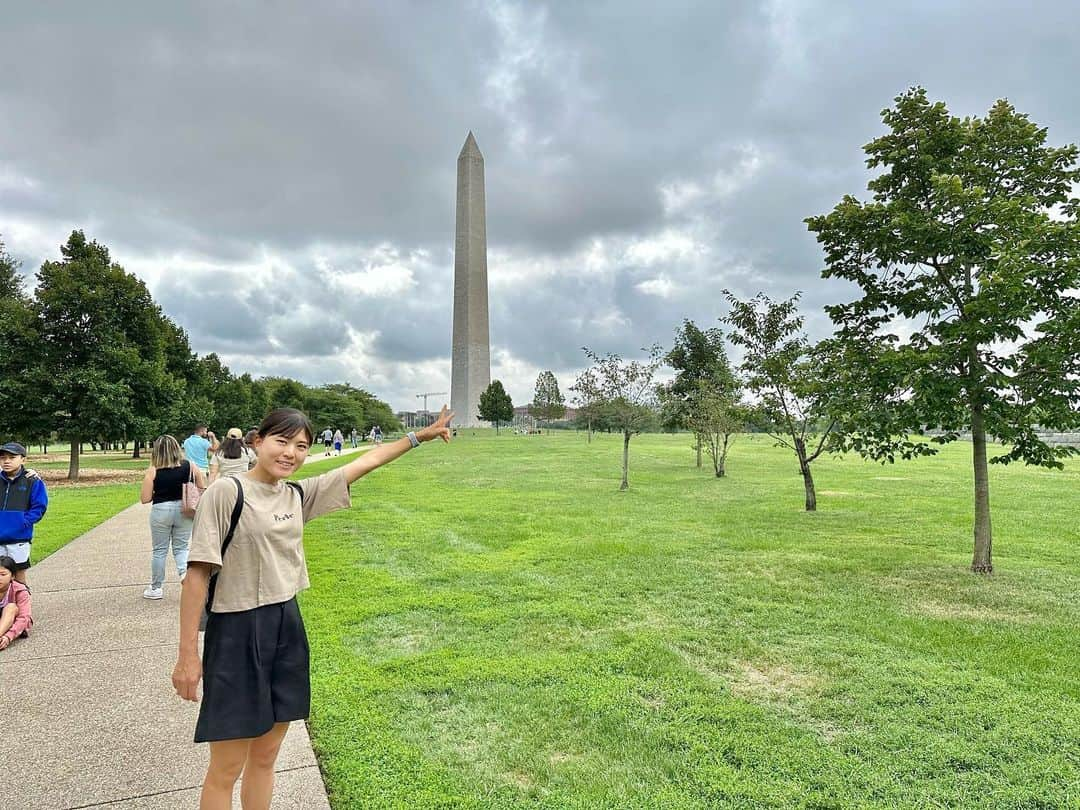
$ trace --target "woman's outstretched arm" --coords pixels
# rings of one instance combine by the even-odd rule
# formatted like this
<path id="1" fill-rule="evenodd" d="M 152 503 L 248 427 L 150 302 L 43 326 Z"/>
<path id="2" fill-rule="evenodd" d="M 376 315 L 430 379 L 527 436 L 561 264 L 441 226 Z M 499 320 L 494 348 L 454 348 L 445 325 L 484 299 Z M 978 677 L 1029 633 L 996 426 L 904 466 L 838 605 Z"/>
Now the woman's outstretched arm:
<path id="1" fill-rule="evenodd" d="M 351 483 L 375 469 L 396 459 L 412 448 L 412 444 L 406 436 L 394 442 L 383 444 L 367 452 L 343 467 L 347 482 Z M 438 418 L 433 424 L 414 432 L 418 441 L 423 442 L 439 439 L 449 443 L 450 437 L 450 422 L 454 414 L 444 405 Z"/>

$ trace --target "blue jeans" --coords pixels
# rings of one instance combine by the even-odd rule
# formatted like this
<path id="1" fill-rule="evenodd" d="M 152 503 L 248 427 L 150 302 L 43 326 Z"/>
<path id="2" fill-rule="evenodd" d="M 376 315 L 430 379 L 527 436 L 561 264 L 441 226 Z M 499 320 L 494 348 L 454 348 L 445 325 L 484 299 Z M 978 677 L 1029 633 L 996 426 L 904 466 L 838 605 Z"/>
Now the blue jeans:
<path id="1" fill-rule="evenodd" d="M 152 504 L 150 516 L 150 524 L 153 550 L 151 588 L 162 588 L 165 576 L 166 559 L 171 545 L 178 576 L 183 577 L 186 571 L 193 519 L 181 515 L 179 500 Z"/>

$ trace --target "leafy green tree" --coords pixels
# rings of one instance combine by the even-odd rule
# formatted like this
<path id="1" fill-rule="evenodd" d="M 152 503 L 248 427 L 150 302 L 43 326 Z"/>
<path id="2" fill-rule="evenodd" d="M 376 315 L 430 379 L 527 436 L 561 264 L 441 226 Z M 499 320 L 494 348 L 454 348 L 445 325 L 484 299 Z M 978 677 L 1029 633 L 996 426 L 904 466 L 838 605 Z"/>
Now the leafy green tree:
<path id="1" fill-rule="evenodd" d="M 723 332 L 715 327 L 703 331 L 690 320 L 684 320 L 682 328 L 676 332 L 675 343 L 664 359 L 677 372 L 672 381 L 659 388 L 662 420 L 667 427 L 678 429 L 693 429 L 690 423 L 711 424 L 711 418 L 703 419 L 694 417 L 700 407 L 706 407 L 710 417 L 715 417 L 717 401 L 738 398 L 738 381 L 728 361 Z M 701 467 L 704 435 L 695 431 L 696 466 Z M 710 398 L 707 403 L 702 400 L 706 397 Z"/>
<path id="2" fill-rule="evenodd" d="M 267 378 L 265 381 L 267 388 L 270 406 L 271 409 L 283 408 L 287 407 L 304 410 L 306 406 L 305 401 L 306 391 L 305 386 L 294 380 L 286 378 Z"/>
<path id="3" fill-rule="evenodd" d="M 499 380 L 493 380 L 480 396 L 477 418 L 494 423 L 498 434 L 500 422 L 510 422 L 513 418 L 514 410 L 511 398 Z"/>
<path id="4" fill-rule="evenodd" d="M 655 345 L 650 348 L 645 362 L 625 361 L 618 355 L 611 353 L 601 356 L 586 347 L 582 349 L 592 362 L 592 378 L 595 382 L 597 398 L 596 402 L 605 417 L 623 436 L 622 477 L 619 491 L 628 490 L 629 447 L 632 436 L 655 426 L 657 419 L 657 405 L 654 380 L 656 372 L 663 363 L 661 346 Z"/>
<path id="5" fill-rule="evenodd" d="M 558 382 L 552 371 L 544 371 L 537 377 L 534 393 L 534 399 L 530 409 L 539 420 L 552 421 L 562 419 L 566 412 L 565 400 L 559 388 Z"/>
<path id="6" fill-rule="evenodd" d="M 3 383 L 0 387 L 0 434 L 20 438 L 27 442 L 46 439 L 51 427 L 45 415 L 37 405 L 40 397 L 35 380 L 34 367 L 37 361 L 39 340 L 29 298 L 25 291 L 17 263 L 0 240 L 0 379 Z"/>
<path id="7" fill-rule="evenodd" d="M 39 270 L 33 310 L 40 338 L 37 382 L 40 411 L 51 416 L 58 433 L 72 444 L 68 478 L 78 480 L 80 443 L 87 438 L 117 439 L 139 428 L 139 419 L 154 415 L 174 390 L 168 375 L 164 374 L 166 333 L 161 313 L 142 282 L 111 261 L 107 247 L 86 239 L 82 231 L 74 231 L 61 249 L 62 260 L 44 262 Z"/>
<path id="8" fill-rule="evenodd" d="M 1080 423 L 1080 237 L 1077 146 L 1048 147 L 1047 133 L 1002 99 L 982 118 L 956 118 L 942 102 L 930 102 L 924 90 L 917 87 L 895 98 L 895 106 L 881 113 L 889 132 L 866 145 L 867 165 L 882 172 L 867 185 L 873 197 L 865 203 L 847 195 L 829 214 L 806 219 L 827 255 L 824 277 L 851 280 L 863 290 L 861 299 L 826 308 L 837 327 L 836 343 L 846 362 L 848 398 L 859 404 L 848 444 L 873 459 L 936 451 L 922 442 L 913 447 L 906 434 L 930 427 L 945 431 L 936 441 L 949 442 L 970 430 L 974 479 L 974 572 L 992 572 L 987 439 L 999 439 L 1005 446 L 990 462 L 1016 461 L 1056 468 L 1072 448 L 1050 446 L 1039 437 L 1039 426 L 1065 431 Z"/>
<path id="9" fill-rule="evenodd" d="M 585 427 L 587 434 L 587 442 L 591 443 L 592 435 L 596 422 L 600 419 L 602 406 L 601 395 L 595 369 L 589 367 L 578 375 L 570 389 L 574 396 L 573 400 L 576 406 L 576 420 L 579 426 Z"/>
<path id="10" fill-rule="evenodd" d="M 711 460 L 715 476 L 719 478 L 726 476 L 726 458 L 735 436 L 744 431 L 750 419 L 750 410 L 741 403 L 733 392 L 720 390 L 702 381 L 699 391 L 692 398 L 693 407 L 689 410 L 686 422 L 688 428 L 699 438 L 699 450 L 703 446 Z"/>
<path id="11" fill-rule="evenodd" d="M 806 511 L 816 511 L 816 492 L 810 465 L 828 448 L 836 426 L 829 377 L 831 370 L 827 355 L 818 347 L 811 346 L 802 330 L 803 318 L 797 311 L 799 294 L 778 303 L 762 293 L 747 301 L 741 301 L 725 289 L 725 295 L 731 307 L 729 314 L 722 319 L 732 327 L 730 339 L 745 350 L 741 367 L 747 386 L 757 397 L 756 422 L 780 445 L 791 449 L 797 457 L 804 484 Z"/>

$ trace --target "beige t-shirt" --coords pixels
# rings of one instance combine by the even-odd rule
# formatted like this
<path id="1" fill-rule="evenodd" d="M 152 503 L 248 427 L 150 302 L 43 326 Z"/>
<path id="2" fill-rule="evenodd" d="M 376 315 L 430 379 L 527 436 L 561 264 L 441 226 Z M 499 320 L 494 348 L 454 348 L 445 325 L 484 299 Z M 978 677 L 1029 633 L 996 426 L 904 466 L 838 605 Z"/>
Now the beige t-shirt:
<path id="1" fill-rule="evenodd" d="M 239 457 L 235 459 L 229 459 L 224 457 L 220 450 L 213 454 L 210 459 L 210 465 L 218 467 L 220 476 L 237 475 L 246 472 L 256 461 L 256 457 L 253 451 L 244 446 Z"/>
<path id="2" fill-rule="evenodd" d="M 309 585 L 302 539 L 304 523 L 327 513 L 350 507 L 351 500 L 343 469 L 339 469 L 297 482 L 303 488 L 303 498 L 285 483 L 267 484 L 252 479 L 246 474 L 215 481 L 205 492 L 200 500 L 194 520 L 188 561 L 211 564 L 213 572 L 219 571 L 213 606 L 214 613 L 237 612 L 289 600 Z M 225 555 L 226 566 L 222 567 L 221 547 L 236 500 L 236 480 L 243 486 L 244 504 L 234 535 Z"/>

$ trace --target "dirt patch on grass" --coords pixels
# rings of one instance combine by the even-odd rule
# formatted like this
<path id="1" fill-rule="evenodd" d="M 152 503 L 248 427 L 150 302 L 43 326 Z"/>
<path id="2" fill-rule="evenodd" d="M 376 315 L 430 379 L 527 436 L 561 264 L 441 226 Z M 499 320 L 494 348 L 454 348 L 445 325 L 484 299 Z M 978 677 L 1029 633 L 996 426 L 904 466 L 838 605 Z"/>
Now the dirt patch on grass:
<path id="1" fill-rule="evenodd" d="M 533 787 L 533 780 L 531 776 L 519 770 L 515 770 L 504 775 L 507 781 L 519 790 L 528 791 Z"/>
<path id="2" fill-rule="evenodd" d="M 733 664 L 729 685 L 733 694 L 746 698 L 775 700 L 804 695 L 815 691 L 818 685 L 818 679 L 806 673 L 800 673 L 783 664 L 773 664 L 765 662 L 753 663 L 739 660 Z"/>
<path id="3" fill-rule="evenodd" d="M 135 483 L 141 480 L 144 473 L 137 470 L 103 469 L 80 469 L 79 481 L 69 481 L 67 477 L 67 470 L 57 469 L 43 469 L 37 471 L 40 476 L 46 483 L 50 489 L 57 488 L 76 488 L 115 484 Z"/>

